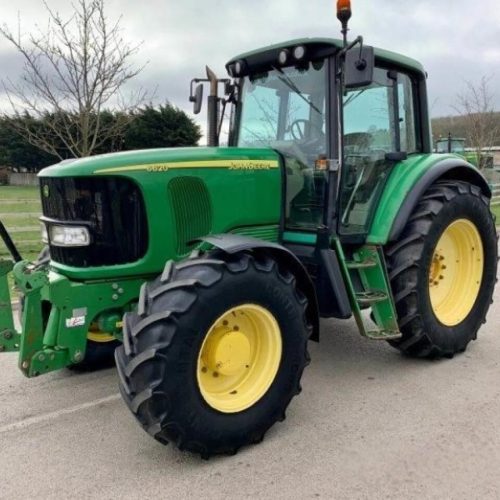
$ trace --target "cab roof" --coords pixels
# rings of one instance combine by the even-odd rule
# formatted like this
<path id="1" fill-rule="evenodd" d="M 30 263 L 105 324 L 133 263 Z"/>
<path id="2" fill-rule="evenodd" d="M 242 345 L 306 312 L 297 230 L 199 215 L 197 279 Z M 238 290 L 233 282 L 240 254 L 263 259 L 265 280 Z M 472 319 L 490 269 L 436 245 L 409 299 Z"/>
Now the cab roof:
<path id="1" fill-rule="evenodd" d="M 343 43 L 341 39 L 327 38 L 303 38 L 286 41 L 278 44 L 266 46 L 259 49 L 247 52 L 234 57 L 226 64 L 226 68 L 232 64 L 239 60 L 245 60 L 252 66 L 252 60 L 258 59 L 263 59 L 276 60 L 277 54 L 280 50 L 288 48 L 289 49 L 299 45 L 303 45 L 310 48 L 315 52 L 318 52 L 327 49 L 334 50 L 343 48 Z M 421 74 L 425 77 L 425 70 L 421 63 L 416 60 L 398 53 L 378 48 L 374 48 L 375 56 L 378 60 L 398 66 Z"/>

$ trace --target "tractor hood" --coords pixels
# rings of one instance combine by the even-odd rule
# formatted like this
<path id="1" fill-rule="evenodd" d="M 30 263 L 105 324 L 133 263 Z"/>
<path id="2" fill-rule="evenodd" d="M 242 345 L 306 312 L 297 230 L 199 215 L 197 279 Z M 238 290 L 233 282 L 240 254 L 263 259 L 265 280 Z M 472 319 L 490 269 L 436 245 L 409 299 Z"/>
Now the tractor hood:
<path id="1" fill-rule="evenodd" d="M 154 173 L 164 172 L 176 169 L 200 169 L 211 168 L 249 171 L 274 169 L 279 167 L 278 154 L 270 149 L 220 148 L 192 147 L 194 148 L 168 148 L 132 151 L 92 156 L 86 158 L 66 160 L 44 169 L 39 173 L 39 177 L 70 177 L 96 175 L 127 175 L 141 172 Z"/>
<path id="2" fill-rule="evenodd" d="M 104 273 L 108 276 L 155 276 L 161 271 L 168 259 L 181 259 L 192 250 L 196 239 L 210 234 L 233 233 L 276 241 L 281 215 L 284 178 L 278 153 L 270 149 L 212 148 L 156 149 L 109 154 L 62 162 L 41 171 L 39 175 L 42 192 L 43 219 L 49 230 L 51 225 L 65 226 L 75 225 L 88 227 L 90 244 L 82 248 L 61 248 L 51 245 L 52 268 L 72 279 L 100 279 Z"/>

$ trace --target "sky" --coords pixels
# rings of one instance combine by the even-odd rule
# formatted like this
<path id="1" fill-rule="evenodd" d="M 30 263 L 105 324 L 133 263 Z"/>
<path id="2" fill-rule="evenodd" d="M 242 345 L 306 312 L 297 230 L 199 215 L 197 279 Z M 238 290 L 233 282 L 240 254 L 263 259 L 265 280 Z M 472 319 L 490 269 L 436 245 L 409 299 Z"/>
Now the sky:
<path id="1" fill-rule="evenodd" d="M 154 103 L 168 101 L 191 114 L 192 106 L 188 101 L 190 78 L 204 76 L 205 64 L 211 66 L 220 77 L 225 76 L 224 64 L 235 55 L 266 45 L 300 37 L 340 37 L 340 27 L 335 14 L 335 2 L 331 0 L 215 0 L 202 2 L 198 0 L 106 0 L 106 8 L 110 20 L 122 16 L 123 37 L 132 44 L 142 43 L 133 63 L 139 66 L 147 63 L 143 71 L 130 85 L 130 90 L 142 87 L 154 93 Z M 367 44 L 399 52 L 419 60 L 428 72 L 429 105 L 432 116 L 456 115 L 457 95 L 463 91 L 466 79 L 476 83 L 483 75 L 489 77 L 496 110 L 500 110 L 500 7 L 497 0 L 477 0 L 473 2 L 462 0 L 352 0 L 353 15 L 350 24 L 350 38 L 362 34 Z M 0 0 L 1 22 L 15 31 L 20 18 L 22 33 L 44 26 L 47 16 L 42 0 Z M 0 76 L 16 81 L 21 74 L 22 59 L 5 39 L 0 39 Z M 68 0 L 46 0 L 49 6 L 63 15 L 70 15 L 72 7 Z M 6 109 L 6 100 L 0 87 L 0 109 Z"/>

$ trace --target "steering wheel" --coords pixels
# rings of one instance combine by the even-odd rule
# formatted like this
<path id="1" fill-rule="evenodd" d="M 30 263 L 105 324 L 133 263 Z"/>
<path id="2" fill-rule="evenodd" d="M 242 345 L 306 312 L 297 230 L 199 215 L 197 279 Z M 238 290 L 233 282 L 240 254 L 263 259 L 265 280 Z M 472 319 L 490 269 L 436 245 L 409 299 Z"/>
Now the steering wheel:
<path id="1" fill-rule="evenodd" d="M 309 120 L 303 119 L 297 119 L 291 123 L 290 128 L 290 132 L 293 138 L 297 141 L 303 140 L 305 135 L 305 128 L 306 126 L 309 122 Z M 303 124 L 303 127 L 301 127 L 301 124 Z"/>
<path id="2" fill-rule="evenodd" d="M 318 137 L 311 137 L 310 140 L 314 142 L 319 137 L 324 137 L 324 133 L 320 127 L 309 120 L 305 119 L 297 119 L 291 123 L 289 130 L 292 136 L 295 141 L 303 141 L 305 137 L 305 129 L 307 125 L 308 125 L 314 129 L 318 132 Z M 303 127 L 300 125 L 303 124 Z"/>

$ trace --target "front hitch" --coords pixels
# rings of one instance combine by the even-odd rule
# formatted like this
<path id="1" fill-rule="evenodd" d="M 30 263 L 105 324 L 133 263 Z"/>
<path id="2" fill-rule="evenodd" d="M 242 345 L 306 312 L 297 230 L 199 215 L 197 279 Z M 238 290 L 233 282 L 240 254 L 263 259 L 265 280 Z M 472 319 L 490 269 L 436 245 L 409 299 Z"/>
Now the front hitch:
<path id="1" fill-rule="evenodd" d="M 19 352 L 19 367 L 26 377 L 33 377 L 69 366 L 80 362 L 85 358 L 88 332 L 94 330 L 121 338 L 121 318 L 124 312 L 130 311 L 136 305 L 140 287 L 150 276 L 81 282 L 71 280 L 51 268 L 49 259 L 41 259 L 34 263 L 22 260 L 10 237 L 0 221 L 0 235 L 11 252 L 15 264 L 10 260 L 0 260 L 0 352 Z M 19 306 L 22 312 L 20 330 L 16 329 L 10 293 L 8 276 L 11 271 L 16 286 L 23 298 Z"/>
<path id="2" fill-rule="evenodd" d="M 9 260 L 0 260 L 0 344 L 0 352 L 14 352 L 19 351 L 20 343 L 20 335 L 15 328 L 14 323 L 12 307 L 8 282 L 8 273 L 13 269 L 13 262 Z"/>
<path id="3" fill-rule="evenodd" d="M 17 262 L 14 266 L 11 261 L 0 260 L 0 352 L 20 352 L 19 361 L 19 366 L 25 375 L 30 376 L 34 375 L 35 371 L 32 367 L 32 363 L 37 353 L 43 349 L 44 328 L 41 301 L 41 289 L 48 284 L 47 270 L 38 268 L 32 263 L 25 261 Z M 14 324 L 13 307 L 11 301 L 8 279 L 8 274 L 12 270 L 17 288 L 23 294 L 22 315 L 22 332 L 18 331 Z"/>

